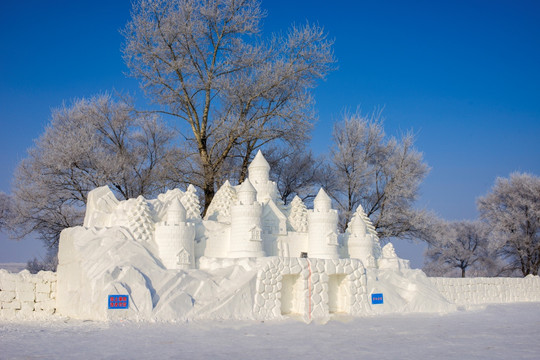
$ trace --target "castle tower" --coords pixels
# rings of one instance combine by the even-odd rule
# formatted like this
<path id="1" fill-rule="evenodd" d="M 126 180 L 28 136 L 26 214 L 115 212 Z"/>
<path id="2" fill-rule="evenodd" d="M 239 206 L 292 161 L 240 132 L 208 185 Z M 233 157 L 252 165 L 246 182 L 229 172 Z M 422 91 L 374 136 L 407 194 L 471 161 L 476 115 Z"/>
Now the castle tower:
<path id="1" fill-rule="evenodd" d="M 155 230 L 155 241 L 158 247 L 158 252 L 164 266 L 168 269 L 189 269 L 195 267 L 194 248 L 195 228 L 194 224 L 186 222 L 186 210 L 177 197 L 174 197 L 168 205 L 165 221 L 158 223 Z"/>
<path id="2" fill-rule="evenodd" d="M 373 236 L 370 232 L 371 227 L 375 232 L 370 220 L 365 213 L 360 205 L 359 205 L 348 226 L 348 239 L 347 243 L 349 255 L 352 258 L 360 259 L 366 268 L 375 266 L 374 259 L 374 247 Z"/>
<path id="3" fill-rule="evenodd" d="M 231 206 L 231 224 L 229 257 L 233 258 L 250 257 L 262 257 L 266 255 L 263 250 L 262 237 L 262 228 L 261 223 L 262 205 L 256 201 L 257 193 L 249 178 L 242 183 L 237 192 L 238 200 L 236 204 Z"/>
<path id="4" fill-rule="evenodd" d="M 186 217 L 187 213 L 184 207 L 177 197 L 174 197 L 171 201 L 167 209 L 166 222 L 168 225 L 178 225 L 186 222 Z"/>
<path id="5" fill-rule="evenodd" d="M 255 188 L 257 192 L 257 201 L 262 203 L 267 201 L 271 199 L 276 201 L 277 197 L 277 187 L 275 183 L 269 180 L 269 176 L 270 166 L 262 154 L 263 153 L 259 150 L 251 163 L 248 168 L 248 176 L 250 181 Z"/>
<path id="6" fill-rule="evenodd" d="M 249 178 L 252 183 L 265 183 L 269 180 L 269 176 L 270 166 L 262 154 L 263 153 L 259 150 L 254 158 L 248 168 L 249 174 Z"/>
<path id="7" fill-rule="evenodd" d="M 331 209 L 331 199 L 322 188 L 314 200 L 314 209 L 308 212 L 308 222 L 309 226 L 308 233 L 308 256 L 312 258 L 333 259 L 339 259 L 338 251 L 337 230 L 338 217 L 337 210 Z"/>

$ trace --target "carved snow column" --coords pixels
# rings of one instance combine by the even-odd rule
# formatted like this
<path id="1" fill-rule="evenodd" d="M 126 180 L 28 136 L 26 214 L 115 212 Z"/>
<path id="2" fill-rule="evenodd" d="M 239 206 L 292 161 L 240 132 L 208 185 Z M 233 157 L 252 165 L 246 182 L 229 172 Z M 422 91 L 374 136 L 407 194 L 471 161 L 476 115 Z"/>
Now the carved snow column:
<path id="1" fill-rule="evenodd" d="M 309 226 L 308 235 L 308 256 L 312 258 L 335 259 L 339 259 L 337 237 L 338 239 L 337 229 L 338 217 L 337 210 L 331 209 L 331 200 L 322 187 L 314 200 L 314 209 L 309 211 L 308 216 L 308 222 Z"/>
<path id="2" fill-rule="evenodd" d="M 251 183 L 256 190 L 257 194 L 257 201 L 263 203 L 271 199 L 275 201 L 277 197 L 277 187 L 275 183 L 269 180 L 269 176 L 270 166 L 262 154 L 260 149 L 249 166 L 248 170 L 249 174 L 248 176 Z"/>
<path id="3" fill-rule="evenodd" d="M 263 250 L 261 221 L 262 209 L 262 205 L 256 201 L 256 191 L 249 179 L 246 179 L 237 191 L 238 200 L 236 204 L 231 206 L 231 221 L 230 248 L 229 257 L 233 258 L 250 257 L 262 257 L 266 255 Z"/>
<path id="4" fill-rule="evenodd" d="M 366 268 L 372 268 L 376 267 L 374 249 L 373 236 L 368 230 L 368 224 L 365 222 L 370 220 L 369 219 L 363 210 L 361 206 L 359 206 L 348 227 L 349 236 L 348 239 L 348 249 L 350 258 L 360 259 Z"/>
<path id="5" fill-rule="evenodd" d="M 168 269 L 187 269 L 194 268 L 195 261 L 194 254 L 194 249 L 195 227 L 193 223 L 186 222 L 186 210 L 177 197 L 171 200 L 167 210 L 166 220 L 157 224 L 155 232 L 155 241 L 159 250 L 159 255 L 164 266 Z"/>

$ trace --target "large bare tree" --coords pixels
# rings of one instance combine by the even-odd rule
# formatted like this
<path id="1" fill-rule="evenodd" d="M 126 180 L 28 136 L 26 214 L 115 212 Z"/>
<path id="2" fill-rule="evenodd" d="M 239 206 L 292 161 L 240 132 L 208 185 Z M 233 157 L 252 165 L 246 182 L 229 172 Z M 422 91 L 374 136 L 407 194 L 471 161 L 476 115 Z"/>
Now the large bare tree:
<path id="1" fill-rule="evenodd" d="M 119 198 L 127 199 L 141 195 L 152 195 L 168 186 L 162 179 L 168 171 L 165 167 L 173 153 L 169 146 L 174 133 L 154 116 L 136 114 L 128 103 L 114 101 L 110 95 L 105 94 L 88 99 L 77 100 L 70 106 L 64 106 L 53 111 L 51 120 L 45 132 L 28 152 L 28 156 L 18 166 L 15 175 L 9 226 L 16 237 L 23 237 L 33 232 L 38 233 L 47 245 L 54 250 L 57 246 L 60 232 L 65 228 L 82 224 L 88 192 L 98 186 L 109 185 Z"/>
<path id="2" fill-rule="evenodd" d="M 318 192 L 321 185 L 323 169 L 325 165 L 323 158 L 314 156 L 312 152 L 303 148 L 279 148 L 265 154 L 267 160 L 271 167 L 270 176 L 276 183 L 280 197 L 284 204 L 289 204 L 294 197 L 298 196 L 301 200 L 309 202 L 314 199 Z"/>
<path id="3" fill-rule="evenodd" d="M 257 0 L 140 0 L 134 2 L 131 20 L 123 31 L 126 39 L 123 53 L 131 75 L 139 79 L 143 88 L 153 101 L 161 106 L 159 111 L 171 115 L 187 126 L 183 127 L 187 143 L 189 165 L 183 166 L 193 173 L 192 182 L 203 190 L 205 210 L 214 196 L 217 183 L 222 177 L 221 172 L 230 170 L 226 165 L 231 156 L 239 158 L 238 178 L 241 182 L 246 175 L 247 166 L 256 149 L 275 140 L 290 142 L 301 141 L 307 137 L 313 121 L 312 100 L 309 90 L 314 87 L 317 80 L 324 78 L 333 65 L 332 43 L 320 27 L 309 25 L 291 28 L 288 33 L 264 40 L 260 34 L 260 23 L 265 15 Z"/>
<path id="4" fill-rule="evenodd" d="M 358 205 L 361 205 L 374 224 L 380 238 L 400 237 L 405 238 L 419 237 L 424 229 L 427 213 L 412 208 L 418 194 L 418 188 L 428 171 L 428 166 L 424 163 L 422 154 L 414 149 L 414 136 L 409 133 L 399 139 L 386 137 L 379 112 L 375 112 L 369 117 L 365 117 L 358 111 L 352 114 L 345 114 L 343 120 L 335 124 L 333 134 L 333 145 L 331 151 L 331 166 L 327 174 L 326 187 L 337 204 L 341 214 L 340 225 L 344 231 Z"/>
<path id="5" fill-rule="evenodd" d="M 514 173 L 508 178 L 497 178 L 495 184 L 490 193 L 478 199 L 478 207 L 481 217 L 489 223 L 496 235 L 491 238 L 492 246 L 497 249 L 499 254 L 515 269 L 520 271 L 525 276 L 530 274 L 538 276 L 540 269 L 540 177 L 529 174 Z"/>

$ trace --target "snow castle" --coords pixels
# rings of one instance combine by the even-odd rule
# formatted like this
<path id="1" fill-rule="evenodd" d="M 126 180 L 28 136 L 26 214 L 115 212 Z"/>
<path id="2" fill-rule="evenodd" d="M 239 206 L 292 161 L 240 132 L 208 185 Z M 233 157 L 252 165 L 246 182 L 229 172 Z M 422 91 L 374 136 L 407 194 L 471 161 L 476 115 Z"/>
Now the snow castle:
<path id="1" fill-rule="evenodd" d="M 306 320 L 327 318 L 337 314 L 357 315 L 402 311 L 450 311 L 456 307 L 442 296 L 420 270 L 411 270 L 407 261 L 397 257 L 391 243 L 382 248 L 373 225 L 360 206 L 357 210 L 344 234 L 338 232 L 338 215 L 325 191 L 321 188 L 314 201 L 313 209 L 309 210 L 298 196 L 286 207 L 279 198 L 276 184 L 269 177 L 270 166 L 259 150 L 249 167 L 248 178 L 236 187 L 227 181 L 217 192 L 203 220 L 200 216 L 199 200 L 192 185 L 184 192 L 178 189 L 170 190 L 149 201 L 141 197 L 119 202 L 108 187 L 101 187 L 90 192 L 83 226 L 64 230 L 60 238 L 57 295 L 57 313 L 68 316 L 101 320 L 118 318 L 167 321 L 194 319 L 273 319 L 291 316 Z M 111 310 L 104 299 L 113 294 L 130 296 L 130 307 L 123 310 Z M 384 294 L 384 302 L 375 304 L 370 297 L 374 294 Z"/>

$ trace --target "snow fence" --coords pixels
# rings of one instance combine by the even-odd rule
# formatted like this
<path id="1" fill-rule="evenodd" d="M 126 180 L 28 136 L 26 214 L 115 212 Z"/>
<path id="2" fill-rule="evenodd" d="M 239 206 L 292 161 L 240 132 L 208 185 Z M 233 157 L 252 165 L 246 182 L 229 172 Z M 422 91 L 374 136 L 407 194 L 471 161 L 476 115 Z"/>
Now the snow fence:
<path id="1" fill-rule="evenodd" d="M 36 274 L 31 274 L 28 270 L 24 270 L 18 273 L 11 273 L 0 268 L 0 319 L 44 319 L 55 313 L 56 305 L 56 285 L 57 281 L 56 273 L 47 271 L 41 271 Z"/>
<path id="2" fill-rule="evenodd" d="M 540 276 L 529 275 L 524 278 L 489 278 L 485 277 L 471 278 L 445 278 L 439 277 L 429 278 L 438 291 L 449 301 L 459 306 L 509 303 L 520 302 L 540 302 Z"/>

